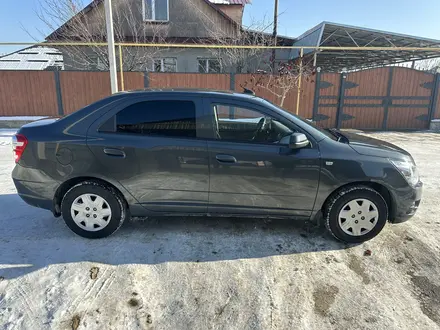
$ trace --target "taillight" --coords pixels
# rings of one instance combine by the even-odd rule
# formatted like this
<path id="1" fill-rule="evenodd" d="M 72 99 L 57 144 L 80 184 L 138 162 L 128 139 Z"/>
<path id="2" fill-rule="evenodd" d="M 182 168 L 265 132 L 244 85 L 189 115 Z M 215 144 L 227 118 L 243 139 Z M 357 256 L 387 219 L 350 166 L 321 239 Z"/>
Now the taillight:
<path id="1" fill-rule="evenodd" d="M 21 134 L 17 134 L 12 137 L 12 145 L 14 156 L 15 162 L 18 163 L 28 143 L 28 142 L 27 138 L 23 135 Z"/>

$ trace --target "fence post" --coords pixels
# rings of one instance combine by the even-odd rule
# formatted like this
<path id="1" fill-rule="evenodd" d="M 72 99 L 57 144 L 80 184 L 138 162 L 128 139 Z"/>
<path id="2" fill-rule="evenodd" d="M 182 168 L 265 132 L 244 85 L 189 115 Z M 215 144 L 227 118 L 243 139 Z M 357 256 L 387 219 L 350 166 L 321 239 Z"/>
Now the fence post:
<path id="1" fill-rule="evenodd" d="M 235 73 L 230 73 L 230 90 L 235 91 Z"/>
<path id="2" fill-rule="evenodd" d="M 233 72 L 231 73 L 230 74 L 230 90 L 235 91 L 235 73 Z M 229 119 L 234 119 L 235 117 L 235 107 L 231 106 L 229 108 Z"/>
<path id="3" fill-rule="evenodd" d="M 300 60 L 299 75 L 298 88 L 297 95 L 296 114 L 297 115 L 299 115 L 300 99 L 301 92 L 301 88 L 303 69 L 303 58 L 304 50 L 302 47 L 300 50 Z"/>
<path id="4" fill-rule="evenodd" d="M 437 110 L 437 103 L 439 91 L 440 83 L 440 74 L 436 73 L 434 77 L 433 86 L 430 103 L 430 107 L 428 117 L 428 128 Z"/>
<path id="5" fill-rule="evenodd" d="M 149 76 L 149 72 L 147 71 L 145 71 L 144 74 L 144 88 L 149 88 L 150 82 Z"/>
<path id="6" fill-rule="evenodd" d="M 119 50 L 119 62 L 120 72 L 121 90 L 123 91 L 125 90 L 124 81 L 123 61 L 123 59 L 122 46 L 120 45 L 118 46 Z"/>
<path id="7" fill-rule="evenodd" d="M 62 93 L 60 79 L 60 74 L 59 70 L 54 70 L 54 76 L 55 88 L 57 96 L 58 115 L 62 116 L 64 115 L 63 102 L 62 97 Z"/>
<path id="8" fill-rule="evenodd" d="M 391 92 L 393 80 L 393 76 L 394 68 L 395 67 L 391 66 L 389 68 L 389 75 L 387 88 L 387 92 L 385 100 L 384 109 L 384 114 L 383 118 L 382 129 L 385 130 L 387 129 L 387 123 L 388 119 L 389 107 L 392 103 L 391 96 Z"/>
<path id="9" fill-rule="evenodd" d="M 341 73 L 340 76 L 340 84 L 338 101 L 337 112 L 337 117 L 336 127 L 339 129 L 341 126 L 343 115 L 343 110 L 345 99 L 345 85 L 346 73 Z"/>
<path id="10" fill-rule="evenodd" d="M 319 99 L 320 91 L 321 73 L 319 69 L 316 74 L 315 86 L 314 99 L 313 107 L 312 120 L 315 121 L 317 117 L 319 109 Z"/>

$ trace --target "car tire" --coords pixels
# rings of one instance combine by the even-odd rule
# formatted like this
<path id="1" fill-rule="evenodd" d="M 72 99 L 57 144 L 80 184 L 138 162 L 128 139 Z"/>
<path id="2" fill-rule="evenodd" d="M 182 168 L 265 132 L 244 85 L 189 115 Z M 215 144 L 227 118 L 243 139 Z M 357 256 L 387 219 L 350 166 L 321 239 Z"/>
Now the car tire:
<path id="1" fill-rule="evenodd" d="M 388 207 L 386 202 L 380 193 L 373 189 L 365 186 L 350 186 L 342 189 L 336 193 L 329 199 L 324 208 L 324 217 L 327 230 L 338 240 L 348 243 L 360 243 L 371 239 L 380 233 L 387 221 L 388 215 Z"/>
<path id="2" fill-rule="evenodd" d="M 126 203 L 124 199 L 119 192 L 112 187 L 95 181 L 87 181 L 78 184 L 69 189 L 63 198 L 61 205 L 61 212 L 66 225 L 75 233 L 80 236 L 91 239 L 103 238 L 109 236 L 118 230 L 122 225 L 128 213 Z"/>

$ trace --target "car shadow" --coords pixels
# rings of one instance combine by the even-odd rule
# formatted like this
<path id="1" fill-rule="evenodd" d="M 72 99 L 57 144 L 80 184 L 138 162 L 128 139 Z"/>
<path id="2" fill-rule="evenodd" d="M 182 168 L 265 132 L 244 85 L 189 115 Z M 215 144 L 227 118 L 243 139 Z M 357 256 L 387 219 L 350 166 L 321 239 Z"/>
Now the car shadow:
<path id="1" fill-rule="evenodd" d="M 352 246 L 335 241 L 324 228 L 300 221 L 286 220 L 266 220 L 245 218 L 181 217 L 154 218 L 141 221 L 133 220 L 126 222 L 118 232 L 107 238 L 96 240 L 83 239 L 70 231 L 61 218 L 54 218 L 50 212 L 29 206 L 22 201 L 17 194 L 0 195 L 0 227 L 2 231 L 0 239 L 0 277 L 13 278 L 54 264 L 84 262 L 85 261 L 115 265 L 128 264 L 156 264 L 170 262 L 209 262 L 300 254 L 310 252 L 337 250 Z"/>

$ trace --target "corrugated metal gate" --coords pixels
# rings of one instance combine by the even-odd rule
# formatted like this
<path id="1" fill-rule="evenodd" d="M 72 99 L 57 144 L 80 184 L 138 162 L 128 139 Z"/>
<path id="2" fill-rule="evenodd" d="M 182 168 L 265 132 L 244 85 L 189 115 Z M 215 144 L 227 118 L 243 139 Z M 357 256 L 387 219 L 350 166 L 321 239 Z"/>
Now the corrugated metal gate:
<path id="1" fill-rule="evenodd" d="M 429 123 L 434 114 L 438 97 L 439 75 L 437 75 L 406 68 L 386 67 L 341 74 L 333 73 L 318 73 L 316 79 L 315 100 L 314 105 L 313 118 L 320 126 L 328 127 L 382 130 L 411 129 L 425 129 L 429 127 Z"/>
<path id="2" fill-rule="evenodd" d="M 320 73 L 303 78 L 301 89 L 293 88 L 288 93 L 283 107 L 292 114 L 299 110 L 299 115 L 306 118 L 313 118 L 320 126 L 329 127 L 381 130 L 401 130 L 427 129 L 432 118 L 440 119 L 440 74 L 433 74 L 402 67 L 384 67 L 342 74 L 336 73 Z M 90 103 L 111 94 L 108 72 L 34 71 L 0 71 L 0 116 L 53 116 L 71 113 Z M 149 72 L 124 72 L 126 89 L 187 87 L 192 88 L 208 88 L 241 91 L 253 75 L 249 74 L 153 73 Z M 256 94 L 278 104 L 279 100 L 271 91 L 256 88 Z"/>

